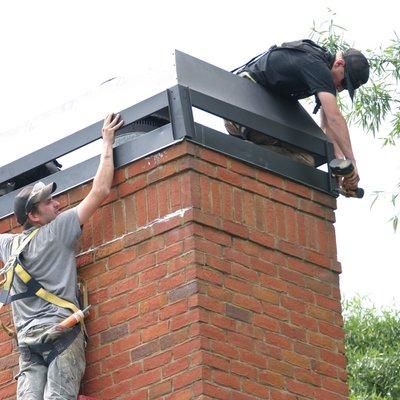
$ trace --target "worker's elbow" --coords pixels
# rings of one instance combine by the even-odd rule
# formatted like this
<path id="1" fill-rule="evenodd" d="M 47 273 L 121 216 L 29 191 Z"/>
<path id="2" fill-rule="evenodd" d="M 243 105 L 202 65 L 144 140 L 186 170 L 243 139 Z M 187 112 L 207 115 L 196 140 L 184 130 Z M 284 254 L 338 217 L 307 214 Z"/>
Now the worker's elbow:
<path id="1" fill-rule="evenodd" d="M 106 187 L 105 187 L 101 189 L 101 196 L 104 200 L 106 198 L 110 195 L 111 191 L 110 188 Z"/>
<path id="2" fill-rule="evenodd" d="M 109 195 L 111 191 L 110 188 L 104 186 L 100 186 L 100 187 L 93 188 L 92 191 L 93 196 L 99 201 L 97 202 L 101 202 L 106 199 Z"/>

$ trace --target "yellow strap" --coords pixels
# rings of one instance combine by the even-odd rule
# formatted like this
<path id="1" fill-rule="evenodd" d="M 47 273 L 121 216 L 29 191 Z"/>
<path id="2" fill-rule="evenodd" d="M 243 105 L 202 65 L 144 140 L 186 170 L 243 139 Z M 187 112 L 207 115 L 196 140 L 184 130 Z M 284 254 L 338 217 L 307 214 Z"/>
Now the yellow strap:
<path id="1" fill-rule="evenodd" d="M 13 239 L 12 246 L 12 250 L 11 254 L 15 254 L 16 251 L 18 247 L 18 245 L 19 239 L 18 241 L 19 235 L 15 235 Z"/>
<path id="2" fill-rule="evenodd" d="M 47 301 L 60 307 L 69 309 L 73 312 L 75 312 L 79 311 L 79 308 L 74 304 L 73 303 L 63 299 L 58 296 L 51 293 L 42 288 L 35 292 L 37 296 Z"/>
<path id="3" fill-rule="evenodd" d="M 14 270 L 14 268 L 11 268 L 7 271 L 5 280 L 3 286 L 3 290 L 8 291 L 10 290 L 10 287 L 13 280 Z"/>
<path id="4" fill-rule="evenodd" d="M 21 279 L 26 285 L 32 278 L 21 265 L 22 264 L 17 264 L 14 269 L 16 273 Z"/>
<path id="5" fill-rule="evenodd" d="M 32 279 L 30 274 L 19 264 L 18 263 L 15 267 L 15 271 L 22 281 L 26 284 Z"/>
<path id="6" fill-rule="evenodd" d="M 63 299 L 60 297 L 49 292 L 43 288 L 40 288 L 35 294 L 44 300 L 62 308 L 70 309 L 73 313 L 79 311 L 79 308 L 73 303 Z M 9 290 L 13 280 L 14 272 L 19 276 L 22 281 L 26 284 L 32 279 L 31 275 L 18 263 L 7 270 L 6 277 L 3 287 L 4 290 Z M 29 234 L 18 247 L 18 235 L 14 238 L 12 246 L 12 252 L 11 256 L 17 256 L 24 249 L 29 242 L 37 233 L 39 229 L 36 229 Z M 0 324 L 9 336 L 14 337 L 16 336 L 13 330 L 5 326 L 0 319 Z M 81 321 L 82 330 L 85 328 L 83 321 Z M 4 304 L 0 302 L 0 311 Z"/>
<path id="7" fill-rule="evenodd" d="M 43 288 L 40 288 L 35 294 L 39 297 L 51 303 L 60 307 L 70 309 L 73 313 L 80 309 L 73 303 L 63 299 L 60 297 L 49 292 Z M 15 268 L 15 273 L 20 277 L 22 281 L 26 284 L 32 279 L 31 275 L 18 263 Z"/>
<path id="8" fill-rule="evenodd" d="M 14 270 L 14 265 L 12 265 L 5 274 L 5 275 L 3 282 L 2 280 L 3 290 L 8 291 L 9 291 L 13 280 Z M 7 264 L 11 261 L 11 257 L 15 257 L 14 255 L 17 254 L 16 251 L 18 247 L 18 235 L 17 235 L 13 238 L 11 254 L 9 260 L 7 260 Z M 14 264 L 15 262 L 16 258 L 13 262 Z"/>
<path id="9" fill-rule="evenodd" d="M 28 236 L 24 238 L 24 239 L 19 246 L 18 244 L 19 240 L 18 241 L 19 236 L 17 234 L 14 238 L 12 244 L 12 249 L 10 257 L 14 257 L 15 259 L 12 264 L 15 264 L 16 257 L 18 256 L 30 241 L 37 233 L 39 229 L 34 229 Z M 14 271 L 15 265 L 12 265 L 10 269 L 7 271 L 5 279 L 3 283 L 3 289 L 7 291 L 9 291 L 13 281 Z"/>
<path id="10" fill-rule="evenodd" d="M 15 249 L 12 250 L 12 254 L 19 254 L 26 246 L 33 237 L 38 233 L 39 229 L 40 228 L 38 228 L 34 230 L 26 237 L 24 239 L 15 251 L 14 251 Z M 17 242 L 19 241 L 15 239 L 19 236 L 15 237 L 13 243 L 13 247 L 15 246 L 15 242 Z"/>
<path id="11" fill-rule="evenodd" d="M 14 274 L 14 264 L 6 273 L 5 280 L 1 283 L 3 283 L 3 290 L 8 291 L 10 290 L 10 287 L 12 283 Z M 0 318 L 0 325 L 1 327 L 6 333 L 9 337 L 14 338 L 16 337 L 15 331 L 11 328 L 6 326 Z M 13 240 L 11 254 L 16 254 L 16 251 L 18 247 L 18 235 L 16 235 Z M 0 302 L 0 311 L 3 307 L 4 305 L 5 304 Z"/>

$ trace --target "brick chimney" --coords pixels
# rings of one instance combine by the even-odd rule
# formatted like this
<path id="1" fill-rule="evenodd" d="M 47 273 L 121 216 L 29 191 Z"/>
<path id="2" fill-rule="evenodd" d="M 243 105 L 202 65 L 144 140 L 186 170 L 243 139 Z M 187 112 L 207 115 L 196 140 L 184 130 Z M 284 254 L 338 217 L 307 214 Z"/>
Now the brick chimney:
<path id="1" fill-rule="evenodd" d="M 287 400 L 304 399 L 345 400 L 347 393 L 339 281 L 340 266 L 336 259 L 334 220 L 335 199 L 329 196 L 191 143 L 186 141 L 131 164 L 116 173 L 112 194 L 108 200 L 84 228 L 81 251 L 78 259 L 79 273 L 88 283 L 92 310 L 87 324 L 90 340 L 87 350 L 87 369 L 83 385 L 85 394 L 102 399 L 235 399 L 252 400 L 256 399 Z M 0 398 L 14 399 L 15 383 L 11 380 L 17 369 L 17 354 L 11 341 L 1 332 Z M 60 196 L 63 205 L 72 206 L 82 199 L 89 189 L 88 183 Z M 16 226 L 13 217 L 1 221 L 2 233 Z"/>
<path id="2" fill-rule="evenodd" d="M 87 324 L 90 340 L 87 349 L 87 366 L 82 393 L 97 399 L 154 400 L 212 400 L 344 400 L 348 398 L 339 284 L 340 265 L 337 260 L 334 228 L 335 184 L 328 173 L 295 163 L 253 144 L 213 131 L 193 122 L 191 107 L 209 110 L 301 147 L 315 155 L 319 166 L 332 159 L 332 146 L 312 120 L 295 104 L 282 104 L 252 83 L 180 53 L 177 58 L 179 85 L 125 111 L 124 120 L 129 123 L 155 111 L 168 108 L 172 122 L 116 149 L 116 172 L 111 195 L 84 228 L 78 259 L 78 273 L 87 282 L 92 309 Z M 58 197 L 63 207 L 73 207 L 88 193 L 97 163 L 95 159 L 57 174 L 55 178 L 63 193 Z M 12 379 L 18 369 L 18 356 L 14 343 L 1 331 L 0 336 L 0 399 L 15 399 L 16 382 Z M 11 213 L 13 194 L 1 197 L 0 233 L 21 230 Z M 0 168 L 3 181 L 23 171 L 26 164 L 37 165 L 48 156 L 38 152 L 23 161 Z M 57 145 L 66 151 L 80 145 L 80 134 Z M 97 126 L 86 128 L 88 143 L 97 133 Z M 3 321 L 11 320 L 8 308 L 1 311 Z"/>

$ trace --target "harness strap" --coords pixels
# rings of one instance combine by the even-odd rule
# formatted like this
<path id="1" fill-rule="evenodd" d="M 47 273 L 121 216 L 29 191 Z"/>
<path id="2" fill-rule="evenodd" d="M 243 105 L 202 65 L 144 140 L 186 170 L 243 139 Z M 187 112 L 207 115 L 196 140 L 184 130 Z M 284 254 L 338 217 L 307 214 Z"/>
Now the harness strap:
<path id="1" fill-rule="evenodd" d="M 250 60 L 241 66 L 234 69 L 230 72 L 240 75 L 246 68 L 252 65 L 256 62 L 263 57 L 268 54 L 268 57 L 273 51 L 284 50 L 290 50 L 299 51 L 305 53 L 309 53 L 311 48 L 319 51 L 324 54 L 327 60 L 329 52 L 327 48 L 319 45 L 313 41 L 309 39 L 304 39 L 296 41 L 282 43 L 281 46 L 273 45 L 266 51 L 254 57 Z M 316 104 L 313 110 L 313 114 L 317 113 L 321 106 L 321 103 L 317 95 L 315 97 Z M 253 81 L 257 82 L 252 78 Z M 330 69 L 332 66 L 330 64 Z M 330 62 L 333 63 L 333 61 Z"/>
<path id="2" fill-rule="evenodd" d="M 26 285 L 28 289 L 24 292 L 12 295 L 9 299 L 9 303 L 11 303 L 14 301 L 21 299 L 35 296 L 35 294 L 41 287 L 41 286 L 35 279 L 31 279 Z"/>
<path id="3" fill-rule="evenodd" d="M 79 325 L 76 325 L 73 329 L 65 333 L 57 339 L 52 342 L 46 343 L 42 343 L 31 345 L 22 345 L 18 346 L 21 356 L 24 361 L 29 361 L 36 362 L 45 366 L 49 366 L 54 359 L 58 356 L 62 354 L 73 342 L 78 335 L 81 329 Z M 43 355 L 47 352 L 50 352 L 45 356 Z"/>
<path id="4" fill-rule="evenodd" d="M 39 229 L 34 229 L 29 235 L 24 238 L 19 245 L 19 236 L 17 235 L 13 238 L 11 254 L 9 258 L 6 263 L 6 266 L 2 269 L 5 269 L 5 277 L 2 283 L 3 285 L 3 290 L 9 291 L 12 284 L 14 273 L 14 266 L 17 260 L 20 253 L 21 253 L 31 240 L 37 233 Z"/>
<path id="5" fill-rule="evenodd" d="M 235 69 L 230 71 L 232 73 L 237 74 L 241 73 L 244 69 L 245 68 L 253 64 L 257 61 L 262 57 L 273 50 L 277 48 L 277 47 L 278 46 L 274 45 L 267 50 L 259 54 L 251 59 L 241 66 L 236 68 Z"/>
<path id="6" fill-rule="evenodd" d="M 75 304 L 49 292 L 23 268 L 18 259 L 19 255 L 34 236 L 35 236 L 39 229 L 34 229 L 18 246 L 18 235 L 14 238 L 12 246 L 12 254 L 6 264 L 12 263 L 12 264 L 6 273 L 3 289 L 0 293 L 0 310 L 4 305 L 16 300 L 34 296 L 35 295 L 50 303 L 62 308 L 70 309 L 72 313 L 79 311 L 79 309 Z M 14 277 L 14 272 L 28 288 L 25 292 L 10 296 L 10 290 Z M 15 332 L 11 329 L 3 324 L 0 319 L 0 324 L 9 336 L 15 337 Z M 85 328 L 82 320 L 80 324 L 85 333 Z"/>
<path id="7" fill-rule="evenodd" d="M 73 313 L 80 309 L 73 303 L 63 299 L 60 297 L 51 293 L 46 290 L 33 278 L 31 276 L 19 263 L 15 267 L 15 272 L 18 276 L 27 286 L 31 284 L 33 288 L 37 288 L 34 294 L 42 299 L 60 307 L 70 309 Z"/>
<path id="8" fill-rule="evenodd" d="M 15 296 L 20 296 L 19 298 L 29 297 L 35 295 L 50 303 L 55 305 L 59 307 L 69 309 L 73 313 L 74 313 L 80 310 L 75 304 L 60 297 L 50 292 L 45 289 L 23 268 L 21 264 L 17 264 L 15 267 L 15 272 L 20 279 L 27 285 L 28 289 L 27 291 Z M 86 337 L 86 330 L 85 325 L 83 319 L 78 326 L 82 329 Z"/>
<path id="9" fill-rule="evenodd" d="M 11 302 L 10 297 L 10 289 L 12 285 L 14 277 L 14 270 L 15 264 L 19 255 L 31 240 L 37 233 L 39 229 L 34 229 L 28 236 L 24 238 L 19 245 L 19 235 L 15 236 L 12 243 L 12 247 L 11 254 L 3 270 L 5 269 L 5 276 L 0 284 L 3 284 L 3 288 L 0 294 L 0 311 L 4 305 Z M 10 328 L 6 326 L 0 318 L 0 325 L 7 335 L 11 337 L 16 337 L 15 332 Z M 8 267 L 8 269 L 5 268 Z"/>

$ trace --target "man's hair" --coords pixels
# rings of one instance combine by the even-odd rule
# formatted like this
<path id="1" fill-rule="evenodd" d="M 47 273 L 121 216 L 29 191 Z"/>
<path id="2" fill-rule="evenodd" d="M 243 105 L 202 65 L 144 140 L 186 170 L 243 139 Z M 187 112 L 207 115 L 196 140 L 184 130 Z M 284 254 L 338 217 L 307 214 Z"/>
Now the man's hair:
<path id="1" fill-rule="evenodd" d="M 28 214 L 27 217 L 27 218 L 23 225 L 24 229 L 27 230 L 35 226 L 31 220 L 30 219 Z M 29 212 L 33 213 L 37 213 L 39 212 L 38 207 L 38 203 L 34 203 L 36 204 L 32 204 L 32 205 Z"/>

